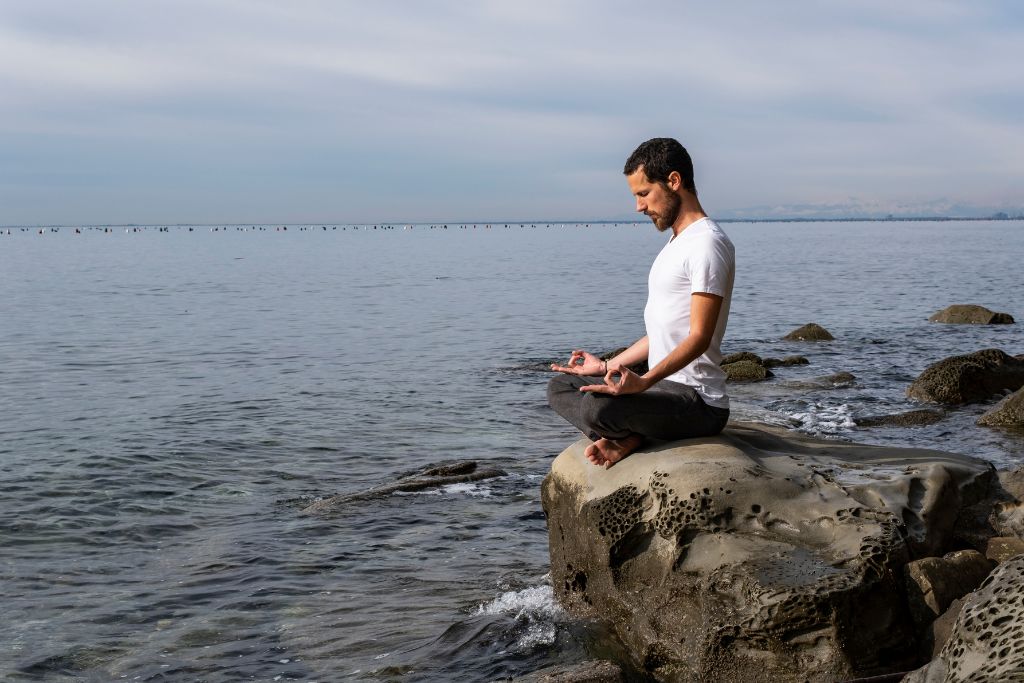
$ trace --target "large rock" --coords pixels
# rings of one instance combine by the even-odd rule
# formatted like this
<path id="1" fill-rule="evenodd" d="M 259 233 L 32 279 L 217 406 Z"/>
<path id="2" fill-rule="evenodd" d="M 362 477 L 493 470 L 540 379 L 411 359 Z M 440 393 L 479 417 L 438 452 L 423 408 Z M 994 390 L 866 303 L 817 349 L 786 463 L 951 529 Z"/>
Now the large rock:
<path id="1" fill-rule="evenodd" d="M 733 423 L 720 436 L 664 444 L 638 452 L 608 470 L 595 467 L 583 456 L 586 438 L 572 445 L 556 458 L 541 493 L 548 520 L 552 578 L 560 602 L 577 613 L 607 619 L 642 667 L 659 679 L 674 681 L 828 681 L 907 669 L 913 664 L 918 644 L 903 595 L 902 568 L 912 557 L 934 555 L 946 549 L 959 509 L 987 491 L 994 472 L 990 464 L 961 455 L 929 450 L 888 448 L 814 439 L 764 425 Z"/>
<path id="2" fill-rule="evenodd" d="M 918 409 L 896 414 L 871 416 L 853 419 L 856 425 L 862 427 L 872 427 L 887 426 L 904 427 L 928 425 L 941 421 L 945 417 L 944 413 L 938 410 L 926 409 Z"/>
<path id="3" fill-rule="evenodd" d="M 907 581 L 908 603 L 915 621 L 924 627 L 944 613 L 952 603 L 978 587 L 996 564 L 976 550 L 958 550 L 941 557 L 927 557 L 908 563 L 904 569 Z"/>
<path id="4" fill-rule="evenodd" d="M 983 426 L 993 426 L 1024 427 L 1024 387 L 1006 397 L 991 409 L 986 412 L 977 420 L 977 424 Z"/>
<path id="5" fill-rule="evenodd" d="M 791 341 L 830 341 L 835 339 L 826 329 L 815 323 L 809 323 L 792 331 L 783 337 L 784 340 Z"/>
<path id="6" fill-rule="evenodd" d="M 967 597 L 954 623 L 951 635 L 936 658 L 927 665 L 905 677 L 902 683 L 933 683 L 969 681 L 996 682 L 1024 681 L 1024 570 L 1024 555 L 1001 564 L 992 572 L 980 588 Z"/>
<path id="7" fill-rule="evenodd" d="M 1013 317 L 1006 313 L 997 313 L 978 305 L 952 305 L 928 317 L 930 322 L 935 322 L 957 324 L 1010 324 L 1014 323 Z"/>
<path id="8" fill-rule="evenodd" d="M 907 390 L 907 396 L 914 400 L 952 405 L 958 405 L 982 401 L 1006 390 L 1014 391 L 1024 386 L 1024 362 L 997 349 L 986 349 L 969 354 L 950 357 L 928 366 Z"/>

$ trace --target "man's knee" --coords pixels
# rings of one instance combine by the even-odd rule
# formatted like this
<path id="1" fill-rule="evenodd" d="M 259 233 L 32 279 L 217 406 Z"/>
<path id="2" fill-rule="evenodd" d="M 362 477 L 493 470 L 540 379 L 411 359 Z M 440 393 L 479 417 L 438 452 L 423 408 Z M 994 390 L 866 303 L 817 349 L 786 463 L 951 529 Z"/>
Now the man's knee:
<path id="1" fill-rule="evenodd" d="M 572 376 L 564 374 L 556 374 L 549 382 L 547 388 L 548 405 L 553 405 L 554 401 L 560 396 L 571 391 L 577 391 L 572 385 Z"/>

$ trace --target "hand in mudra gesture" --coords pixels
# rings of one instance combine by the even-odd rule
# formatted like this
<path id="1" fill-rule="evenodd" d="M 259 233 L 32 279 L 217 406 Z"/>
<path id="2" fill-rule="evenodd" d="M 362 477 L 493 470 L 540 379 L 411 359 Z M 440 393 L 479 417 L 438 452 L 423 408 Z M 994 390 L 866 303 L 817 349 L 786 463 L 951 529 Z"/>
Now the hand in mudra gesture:
<path id="1" fill-rule="evenodd" d="M 560 365 L 556 363 L 551 365 L 551 370 L 576 375 L 597 376 L 604 375 L 607 370 L 607 363 L 596 356 L 583 350 L 573 350 L 569 359 L 566 365 Z"/>
<path id="2" fill-rule="evenodd" d="M 640 393 L 651 387 L 651 382 L 643 377 L 631 371 L 628 367 L 623 366 L 608 370 L 604 377 L 604 383 L 580 387 L 581 392 L 603 393 L 615 396 Z"/>

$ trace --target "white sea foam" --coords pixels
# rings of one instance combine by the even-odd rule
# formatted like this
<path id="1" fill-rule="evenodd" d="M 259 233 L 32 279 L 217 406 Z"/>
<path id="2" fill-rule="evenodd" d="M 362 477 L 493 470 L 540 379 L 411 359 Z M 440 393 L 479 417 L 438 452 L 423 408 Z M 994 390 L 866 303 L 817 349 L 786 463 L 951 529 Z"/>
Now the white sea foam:
<path id="1" fill-rule="evenodd" d="M 458 483 L 454 484 L 445 485 L 442 489 L 444 493 L 453 494 L 462 494 L 472 496 L 487 497 L 492 494 L 492 490 L 488 487 L 473 483 Z"/>
<path id="2" fill-rule="evenodd" d="M 842 435 L 856 426 L 853 417 L 853 412 L 849 404 L 829 405 L 816 402 L 807 405 L 805 410 L 788 414 L 793 420 L 797 421 L 799 431 L 818 436 L 837 436 Z"/>
<path id="3" fill-rule="evenodd" d="M 557 632 L 557 624 L 568 616 L 566 612 L 556 603 L 551 586 L 544 585 L 515 591 L 505 592 L 490 602 L 479 606 L 476 615 L 506 615 L 512 617 L 517 634 L 515 649 L 519 651 L 526 651 L 538 646 L 548 646 L 554 643 Z"/>

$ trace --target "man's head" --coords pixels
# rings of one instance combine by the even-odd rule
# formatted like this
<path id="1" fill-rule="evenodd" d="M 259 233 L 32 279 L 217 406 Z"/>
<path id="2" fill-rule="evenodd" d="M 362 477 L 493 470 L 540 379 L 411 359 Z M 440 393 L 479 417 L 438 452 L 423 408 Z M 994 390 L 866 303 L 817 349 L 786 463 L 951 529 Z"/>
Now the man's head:
<path id="1" fill-rule="evenodd" d="M 687 192 L 696 197 L 691 158 L 683 146 L 676 140 L 669 138 L 654 138 L 643 143 L 631 154 L 624 167 L 624 173 L 637 202 L 637 210 L 650 217 L 660 232 L 672 227 L 679 215 L 682 205 L 681 192 Z"/>

